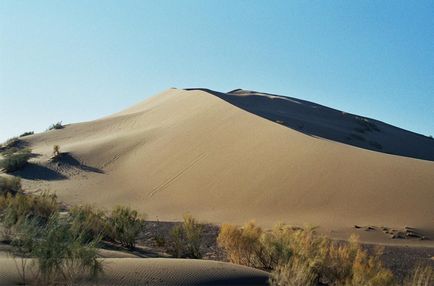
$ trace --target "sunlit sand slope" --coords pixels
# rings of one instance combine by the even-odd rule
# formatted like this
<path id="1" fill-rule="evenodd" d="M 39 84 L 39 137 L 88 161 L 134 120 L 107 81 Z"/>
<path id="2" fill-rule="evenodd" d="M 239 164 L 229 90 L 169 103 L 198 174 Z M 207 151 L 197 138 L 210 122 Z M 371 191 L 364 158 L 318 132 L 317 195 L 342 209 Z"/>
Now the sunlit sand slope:
<path id="1" fill-rule="evenodd" d="M 356 224 L 371 224 L 398 227 L 407 225 L 431 232 L 434 227 L 434 162 L 376 152 L 341 143 L 291 128 L 284 122 L 278 123 L 233 104 L 221 96 L 205 91 L 171 89 L 123 111 L 100 120 L 68 125 L 64 129 L 51 131 L 27 137 L 26 141 L 37 155 L 32 164 L 20 172 L 26 188 L 33 190 L 48 188 L 57 192 L 61 199 L 69 203 L 93 203 L 103 207 L 109 207 L 120 204 L 129 205 L 147 213 L 150 219 L 179 220 L 186 211 L 199 218 L 211 222 L 242 222 L 252 219 L 269 226 L 277 221 L 302 224 L 307 223 L 335 228 L 352 226 Z M 52 148 L 57 143 L 64 153 L 59 162 L 50 162 Z M 321 120 L 307 112 L 303 116 L 312 120 Z M 379 125 L 381 132 L 388 135 L 387 125 Z M 281 114 L 294 112 L 282 105 Z M 314 122 L 313 126 L 320 126 L 322 122 Z M 328 126 L 336 119 L 329 119 Z"/>

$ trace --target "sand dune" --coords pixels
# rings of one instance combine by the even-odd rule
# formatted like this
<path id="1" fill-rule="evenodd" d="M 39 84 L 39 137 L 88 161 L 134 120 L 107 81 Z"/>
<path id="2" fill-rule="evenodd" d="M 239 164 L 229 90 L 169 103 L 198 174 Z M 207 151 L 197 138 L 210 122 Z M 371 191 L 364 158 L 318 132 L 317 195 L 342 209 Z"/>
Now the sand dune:
<path id="1" fill-rule="evenodd" d="M 260 270 L 233 264 L 215 261 L 160 258 L 106 258 L 104 261 L 104 272 L 98 280 L 97 284 L 94 282 L 81 282 L 80 285 L 175 285 L 248 285 L 267 285 L 268 273 Z M 0 258 L 0 285 L 18 285 L 22 281 L 19 276 L 12 258 Z M 32 279 L 31 271 L 28 271 L 28 280 Z"/>
<path id="2" fill-rule="evenodd" d="M 409 225 L 427 233 L 434 233 L 434 161 L 433 143 L 427 138 L 377 121 L 360 119 L 362 123 L 354 116 L 294 99 L 278 98 L 278 106 L 271 95 L 241 91 L 224 94 L 208 91 L 170 89 L 126 110 L 99 120 L 69 125 L 62 129 L 25 137 L 26 142 L 39 156 L 33 159 L 33 163 L 20 173 L 28 190 L 51 189 L 68 203 L 93 203 L 105 207 L 122 204 L 131 206 L 147 213 L 149 217 L 164 220 L 179 220 L 184 212 L 191 212 L 194 216 L 209 222 L 229 222 L 240 223 L 252 219 L 263 225 L 268 226 L 278 221 L 301 224 L 308 223 L 336 229 L 368 224 L 398 227 Z M 59 144 L 66 157 L 58 163 L 49 162 L 53 144 Z M 351 133 L 366 136 L 365 143 L 355 144 L 358 138 L 344 139 Z M 371 141 L 382 145 L 381 151 L 403 155 L 399 156 L 372 151 L 365 148 L 377 149 Z M 359 127 L 363 132 L 352 130 Z M 299 124 L 304 121 L 303 129 Z"/>

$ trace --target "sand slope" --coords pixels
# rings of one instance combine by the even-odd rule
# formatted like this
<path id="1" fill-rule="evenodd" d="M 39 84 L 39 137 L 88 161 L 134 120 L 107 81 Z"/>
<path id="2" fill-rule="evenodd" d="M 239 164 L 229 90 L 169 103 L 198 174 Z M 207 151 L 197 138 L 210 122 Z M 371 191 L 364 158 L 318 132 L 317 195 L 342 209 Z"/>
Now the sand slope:
<path id="1" fill-rule="evenodd" d="M 221 262 L 205 260 L 172 259 L 166 258 L 107 258 L 103 260 L 104 272 L 100 277 L 97 282 L 93 281 L 83 281 L 78 284 L 83 285 L 171 285 L 175 286 L 192 285 L 267 285 L 268 276 L 267 272 L 247 267 Z M 0 258 L 0 285 L 19 285 L 21 279 L 18 273 L 13 259 L 9 258 Z M 29 268 L 27 280 L 31 279 L 32 275 L 31 269 Z"/>
<path id="2" fill-rule="evenodd" d="M 199 218 L 211 222 L 243 222 L 254 218 L 264 226 L 280 221 L 317 224 L 334 228 L 349 227 L 355 224 L 372 224 L 402 227 L 408 225 L 430 232 L 434 229 L 434 162 L 380 153 L 320 138 L 293 129 L 238 107 L 220 96 L 204 91 L 171 89 L 119 113 L 96 121 L 68 125 L 64 128 L 26 137 L 26 141 L 39 156 L 33 159 L 34 164 L 19 173 L 25 178 L 24 185 L 30 190 L 45 189 L 56 190 L 61 199 L 71 203 L 93 203 L 106 207 L 121 204 L 129 205 L 145 212 L 152 218 L 163 220 L 179 220 L 186 211 Z M 53 144 L 59 144 L 65 154 L 60 163 L 49 162 Z M 430 148 L 413 151 L 422 156 L 432 156 Z M 386 139 L 380 142 L 398 152 L 411 152 L 388 144 Z M 292 114 L 293 110 L 282 105 L 281 114 Z M 382 134 L 388 134 L 387 124 L 379 125 Z M 306 112 L 305 117 L 320 120 Z M 268 95 L 255 94 L 255 98 Z M 317 122 L 311 126 L 319 126 L 322 122 Z M 409 138 L 417 146 L 417 140 Z M 341 129 L 348 125 L 343 122 Z M 232 93 L 226 97 L 237 95 Z"/>

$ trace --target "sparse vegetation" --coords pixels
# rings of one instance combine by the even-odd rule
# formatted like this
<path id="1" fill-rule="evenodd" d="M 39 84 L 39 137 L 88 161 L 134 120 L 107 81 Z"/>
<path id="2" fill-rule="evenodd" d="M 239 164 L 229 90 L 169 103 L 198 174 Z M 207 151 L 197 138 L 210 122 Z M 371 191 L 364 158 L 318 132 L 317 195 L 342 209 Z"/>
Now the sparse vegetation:
<path id="1" fill-rule="evenodd" d="M 21 182 L 20 178 L 14 177 L 6 177 L 0 176 L 0 196 L 5 196 L 8 194 L 15 195 L 19 192 L 21 191 Z"/>
<path id="2" fill-rule="evenodd" d="M 34 131 L 28 131 L 23 133 L 18 137 L 23 137 L 31 135 L 35 134 L 34 133 Z"/>
<path id="3" fill-rule="evenodd" d="M 58 212 L 57 195 L 46 192 L 44 192 L 40 195 L 32 195 L 18 194 L 14 196 L 10 194 L 4 196 L 0 196 L 0 221 L 6 229 L 11 229 L 26 219 L 31 219 L 35 220 L 40 224 L 45 224 L 52 215 Z"/>
<path id="4" fill-rule="evenodd" d="M 136 240 L 139 233 L 143 225 L 144 217 L 137 212 L 137 211 L 127 207 L 118 206 L 112 211 L 108 221 L 110 227 L 109 231 L 109 235 L 112 240 L 119 243 L 123 246 L 131 249 L 135 247 Z"/>
<path id="5" fill-rule="evenodd" d="M 13 147 L 9 149 L 6 149 L 8 150 L 2 152 L 3 157 L 0 161 L 0 169 L 2 169 L 6 172 L 12 172 L 18 170 L 26 165 L 31 156 L 31 150 L 26 148 L 27 149 L 17 149 Z"/>
<path id="6" fill-rule="evenodd" d="M 3 144 L 4 148 L 18 147 L 16 146 L 18 145 L 20 141 L 18 137 L 12 137 L 14 138 L 10 138 L 4 143 Z"/>
<path id="7" fill-rule="evenodd" d="M 194 218 L 189 214 L 185 214 L 183 219 L 183 223 L 179 225 L 174 226 L 171 231 L 170 236 L 169 252 L 176 257 L 199 258 L 203 257 L 200 250 L 202 238 L 202 225 Z"/>
<path id="8" fill-rule="evenodd" d="M 60 121 L 56 123 L 49 126 L 48 130 L 53 130 L 60 129 L 64 128 L 64 124 L 63 126 L 62 121 Z"/>
<path id="9" fill-rule="evenodd" d="M 270 232 L 265 232 L 252 222 L 241 228 L 233 225 L 223 225 L 218 238 L 218 243 L 226 252 L 230 261 L 236 263 L 259 268 L 272 269 L 272 277 L 270 281 L 272 285 L 316 285 L 320 283 L 328 285 L 393 285 L 393 275 L 389 270 L 383 267 L 378 255 L 370 256 L 358 243 L 354 237 L 347 243 L 338 243 L 315 233 L 314 229 L 293 228 L 285 225 L 278 225 Z"/>

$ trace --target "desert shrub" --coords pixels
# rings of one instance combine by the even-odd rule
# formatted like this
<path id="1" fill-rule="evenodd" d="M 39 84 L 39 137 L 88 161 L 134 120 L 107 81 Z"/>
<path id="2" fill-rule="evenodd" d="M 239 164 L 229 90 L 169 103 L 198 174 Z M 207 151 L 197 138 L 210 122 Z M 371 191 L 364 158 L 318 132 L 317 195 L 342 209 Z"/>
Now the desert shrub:
<path id="1" fill-rule="evenodd" d="M 54 145 L 53 148 L 53 158 L 55 158 L 59 156 L 60 154 L 60 146 L 58 145 Z"/>
<path id="2" fill-rule="evenodd" d="M 94 278 L 102 271 L 102 267 L 101 262 L 97 260 L 97 245 L 99 242 L 100 236 L 89 242 L 85 242 L 80 235 L 74 234 L 71 230 L 70 225 L 59 217 L 58 213 L 51 215 L 46 225 L 37 227 L 33 234 L 31 256 L 35 258 L 37 262 L 39 277 L 43 284 L 57 284 L 60 282 L 73 282 L 77 280 L 84 274 Z"/>
<path id="3" fill-rule="evenodd" d="M 62 121 L 60 121 L 56 123 L 49 126 L 48 130 L 53 130 L 60 129 L 64 128 L 64 124 L 63 126 Z"/>
<path id="4" fill-rule="evenodd" d="M 202 234 L 203 226 L 193 217 L 189 214 L 185 214 L 183 218 L 182 224 L 177 225 L 173 227 L 170 233 L 170 241 L 168 251 L 176 257 L 201 258 L 202 256 L 200 248 L 202 241 Z"/>
<path id="5" fill-rule="evenodd" d="M 22 133 L 19 137 L 23 137 L 31 135 L 35 134 L 34 133 L 34 131 L 30 131 Z"/>
<path id="6" fill-rule="evenodd" d="M 2 195 L 4 196 L 8 194 L 16 195 L 17 193 L 21 191 L 21 182 L 20 178 L 16 177 L 1 177 L 0 175 L 0 196 Z"/>
<path id="7" fill-rule="evenodd" d="M 108 222 L 110 226 L 109 233 L 109 237 L 116 242 L 118 242 L 123 246 L 130 248 L 135 248 L 135 242 L 143 226 L 144 220 L 143 216 L 139 214 L 136 210 L 132 210 L 131 208 L 118 206 L 112 211 L 110 216 Z"/>
<path id="8" fill-rule="evenodd" d="M 272 285 L 316 285 L 320 283 L 328 285 L 374 285 L 383 286 L 394 285 L 393 274 L 383 266 L 378 255 L 369 255 L 366 251 L 362 249 L 356 238 L 352 237 L 348 243 L 338 242 L 333 241 L 323 236 L 316 235 L 314 231 L 310 230 L 297 230 L 290 234 L 291 240 L 292 258 L 285 264 L 279 265 L 273 273 L 270 281 Z M 284 284 L 284 281 L 302 281 L 298 284 Z M 301 269 L 301 273 L 297 272 Z"/>
<path id="9" fill-rule="evenodd" d="M 38 221 L 26 218 L 14 227 L 14 234 L 11 240 L 11 244 L 12 248 L 11 252 L 15 262 L 17 270 L 22 282 L 22 285 L 27 285 L 27 278 L 28 266 L 35 266 L 31 264 L 29 258 L 31 258 L 35 243 L 35 238 L 38 237 Z"/>
<path id="10" fill-rule="evenodd" d="M 427 286 L 434 285 L 434 270 L 432 266 L 428 265 L 423 266 L 418 264 L 409 276 L 404 281 L 404 285 L 407 286 Z"/>
<path id="11" fill-rule="evenodd" d="M 108 236 L 109 228 L 107 221 L 107 216 L 105 212 L 101 210 L 95 208 L 89 205 L 85 205 L 83 206 L 75 206 L 71 208 L 69 212 L 70 218 L 71 229 L 72 233 L 81 235 L 83 240 L 87 242 L 92 241 L 96 237 L 100 236 L 104 238 L 104 237 Z"/>
<path id="12" fill-rule="evenodd" d="M 36 220 L 41 224 L 45 224 L 52 215 L 58 211 L 57 195 L 45 192 L 40 195 L 31 195 L 17 194 L 15 197 L 9 194 L 0 198 L 0 221 L 5 228 L 9 229 L 26 219 L 32 219 Z"/>
<path id="13" fill-rule="evenodd" d="M 288 233 L 292 228 L 288 226 L 281 224 L 276 225 L 271 232 L 265 232 L 253 222 L 249 222 L 242 227 L 226 224 L 222 225 L 217 241 L 219 246 L 224 249 L 228 257 L 228 260 L 234 263 L 264 269 L 274 269 L 278 264 L 287 262 L 291 256 L 291 249 L 289 248 Z"/>
<path id="14" fill-rule="evenodd" d="M 322 283 L 326 285 L 376 285 L 380 286 L 393 285 L 393 274 L 382 265 L 379 254 L 369 255 L 359 244 L 356 237 L 352 236 L 348 242 L 337 242 L 316 233 L 314 228 L 303 229 L 280 224 L 276 225 L 272 231 L 265 232 L 251 221 L 243 227 L 223 224 L 217 239 L 218 245 L 224 249 L 230 262 L 249 266 L 272 270 L 270 281 L 271 285 L 316 285 Z"/>
<path id="15" fill-rule="evenodd" d="M 241 228 L 237 226 L 228 224 L 223 224 L 218 235 L 217 240 L 218 245 L 226 251 L 229 261 L 233 263 L 254 267 L 261 267 L 258 264 L 258 253 L 262 252 L 261 248 L 262 248 L 260 241 L 263 231 L 260 227 L 256 226 L 254 222 L 249 222 Z"/>
<path id="16" fill-rule="evenodd" d="M 13 154 L 10 150 L 9 150 L 3 153 L 4 158 L 0 159 L 0 169 L 2 169 L 6 171 L 7 172 L 12 172 L 17 170 L 21 168 L 26 165 L 31 156 L 31 150 L 29 149 L 23 149 L 21 150 L 14 150 Z"/>
<path id="17" fill-rule="evenodd" d="M 18 144 L 19 146 L 20 141 L 18 137 L 14 137 L 7 139 L 5 143 L 2 145 L 6 148 L 17 147 Z"/>
<path id="18" fill-rule="evenodd" d="M 298 286 L 315 285 L 317 277 L 312 266 L 307 261 L 303 261 L 295 257 L 290 263 L 279 265 L 276 268 L 271 274 L 270 279 L 270 284 L 276 286 Z"/>

